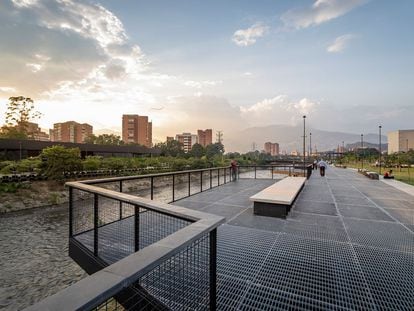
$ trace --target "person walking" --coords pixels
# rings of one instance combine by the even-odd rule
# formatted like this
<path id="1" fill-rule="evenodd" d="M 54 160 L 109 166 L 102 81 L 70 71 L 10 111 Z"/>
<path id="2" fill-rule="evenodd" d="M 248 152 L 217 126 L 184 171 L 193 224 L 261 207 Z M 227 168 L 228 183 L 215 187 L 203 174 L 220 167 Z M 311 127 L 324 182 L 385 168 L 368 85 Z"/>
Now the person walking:
<path id="1" fill-rule="evenodd" d="M 237 164 L 236 160 L 232 159 L 231 163 L 232 179 L 234 182 L 237 178 Z"/>
<path id="2" fill-rule="evenodd" d="M 325 170 L 327 169 L 328 165 L 325 161 L 324 162 L 322 158 L 318 163 L 318 166 L 320 170 L 320 174 L 323 178 L 325 175 Z"/>

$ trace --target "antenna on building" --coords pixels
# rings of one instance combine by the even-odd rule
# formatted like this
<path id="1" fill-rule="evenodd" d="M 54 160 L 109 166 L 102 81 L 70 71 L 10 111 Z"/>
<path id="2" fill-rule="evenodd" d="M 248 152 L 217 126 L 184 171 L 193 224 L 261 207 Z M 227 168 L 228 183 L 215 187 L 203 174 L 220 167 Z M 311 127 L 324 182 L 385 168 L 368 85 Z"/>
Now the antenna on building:
<path id="1" fill-rule="evenodd" d="M 217 143 L 221 143 L 222 145 L 223 139 L 223 132 L 224 131 L 220 130 L 216 132 L 216 139 Z"/>

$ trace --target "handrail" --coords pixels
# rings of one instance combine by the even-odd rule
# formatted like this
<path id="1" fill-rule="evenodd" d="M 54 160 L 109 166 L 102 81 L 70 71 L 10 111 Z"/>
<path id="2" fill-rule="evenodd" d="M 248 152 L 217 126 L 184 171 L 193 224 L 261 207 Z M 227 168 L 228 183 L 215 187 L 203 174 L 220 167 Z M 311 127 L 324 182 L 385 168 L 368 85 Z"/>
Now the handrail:
<path id="1" fill-rule="evenodd" d="M 226 220 L 222 217 L 182 207 L 158 202 L 85 184 L 80 182 L 69 182 L 68 186 L 125 202 L 179 218 L 194 222 L 164 238 L 130 255 L 94 274 L 55 294 L 26 309 L 31 311 L 38 310 L 88 310 L 97 306 L 127 287 L 169 258 L 175 255 L 205 234 L 210 233 Z"/>

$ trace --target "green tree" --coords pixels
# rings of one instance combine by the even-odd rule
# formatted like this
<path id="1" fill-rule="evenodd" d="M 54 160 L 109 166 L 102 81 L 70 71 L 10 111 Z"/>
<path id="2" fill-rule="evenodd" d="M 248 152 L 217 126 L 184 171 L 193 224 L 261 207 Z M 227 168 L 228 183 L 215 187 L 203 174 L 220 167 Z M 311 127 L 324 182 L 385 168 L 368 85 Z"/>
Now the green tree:
<path id="1" fill-rule="evenodd" d="M 219 156 L 224 154 L 224 148 L 223 144 L 219 143 L 215 143 L 206 146 L 206 151 L 205 153 L 208 159 L 212 159 L 215 156 Z"/>
<path id="2" fill-rule="evenodd" d="M 113 134 L 102 134 L 97 136 L 93 134 L 90 134 L 85 140 L 86 144 L 87 143 L 102 145 L 123 145 L 124 143 L 121 139 L 121 137 L 117 135 Z"/>
<path id="3" fill-rule="evenodd" d="M 31 98 L 27 98 L 22 96 L 18 96 L 16 97 L 10 97 L 9 100 L 5 115 L 5 125 L 1 128 L 0 133 L 0 137 L 4 138 L 23 139 L 33 138 L 33 133 L 29 133 L 29 123 L 40 117 L 41 113 L 35 110 L 34 102 Z"/>
<path id="4" fill-rule="evenodd" d="M 176 140 L 172 140 L 164 143 L 160 143 L 156 145 L 155 144 L 155 148 L 159 148 L 161 152 L 161 156 L 172 156 L 170 157 L 184 156 L 183 145 L 183 144 Z"/>
<path id="5" fill-rule="evenodd" d="M 200 158 L 205 155 L 205 148 L 200 144 L 197 143 L 193 145 L 191 151 L 190 150 L 190 155 L 196 158 Z"/>
<path id="6" fill-rule="evenodd" d="M 78 170 L 82 168 L 82 164 L 80 156 L 80 152 L 79 148 L 66 148 L 59 145 L 48 147 L 42 150 L 41 155 L 42 163 L 41 167 L 42 173 L 46 174 L 49 178 L 54 179 L 59 179 L 63 178 L 65 172 L 70 172 Z"/>

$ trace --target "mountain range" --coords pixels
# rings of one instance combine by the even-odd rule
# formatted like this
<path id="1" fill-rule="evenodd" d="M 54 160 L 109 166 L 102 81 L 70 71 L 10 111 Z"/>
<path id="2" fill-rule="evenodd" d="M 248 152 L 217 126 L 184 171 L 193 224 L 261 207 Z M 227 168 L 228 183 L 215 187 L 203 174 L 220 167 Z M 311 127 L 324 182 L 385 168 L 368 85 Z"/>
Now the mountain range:
<path id="1" fill-rule="evenodd" d="M 295 150 L 302 151 L 303 147 L 303 127 L 299 126 L 281 125 L 270 125 L 261 127 L 252 127 L 240 131 L 236 131 L 226 134 L 225 132 L 224 143 L 226 152 L 235 151 L 242 152 L 246 152 L 254 150 L 263 150 L 265 142 L 279 143 L 280 152 L 290 152 Z M 312 141 L 312 151 L 326 151 L 335 149 L 340 146 L 354 145 L 361 142 L 361 134 L 328 131 L 311 128 L 306 128 L 306 150 L 309 150 L 310 134 L 312 133 L 311 137 Z M 377 146 L 379 142 L 379 134 L 367 133 L 363 133 L 363 139 L 364 143 L 370 143 Z M 381 134 L 381 139 L 384 149 L 387 142 L 387 136 Z"/>

